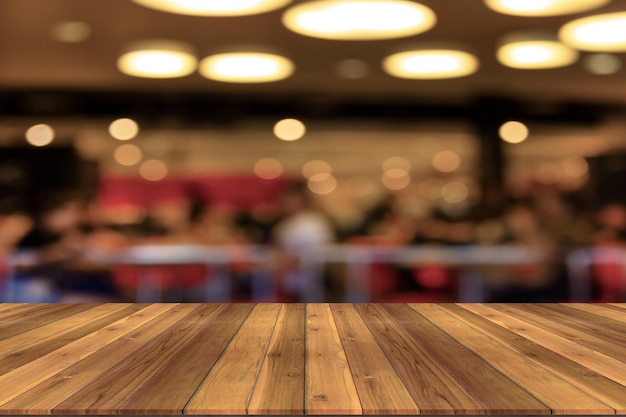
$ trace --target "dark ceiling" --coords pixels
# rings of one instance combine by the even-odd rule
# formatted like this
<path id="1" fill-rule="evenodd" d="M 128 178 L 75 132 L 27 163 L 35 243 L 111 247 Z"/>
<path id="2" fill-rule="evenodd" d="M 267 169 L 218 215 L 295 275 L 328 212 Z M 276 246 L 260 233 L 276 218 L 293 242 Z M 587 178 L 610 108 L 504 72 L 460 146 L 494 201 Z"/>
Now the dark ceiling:
<path id="1" fill-rule="evenodd" d="M 197 109 L 208 106 L 226 119 L 244 114 L 291 110 L 327 115 L 359 116 L 419 114 L 430 117 L 455 117 L 476 105 L 498 102 L 544 117 L 586 118 L 610 108 L 626 106 L 626 69 L 611 75 L 593 75 L 584 69 L 582 62 L 589 54 L 583 53 L 580 61 L 570 67 L 548 70 L 518 70 L 503 67 L 495 60 L 495 48 L 499 38 L 512 31 L 531 29 L 557 29 L 564 23 L 580 15 L 538 18 L 516 17 L 498 14 L 488 9 L 481 0 L 433 0 L 428 3 L 439 18 L 433 30 L 409 38 L 381 41 L 333 41 L 310 38 L 290 32 L 279 22 L 283 10 L 246 17 L 197 17 L 169 14 L 142 7 L 128 0 L 0 0 L 0 110 L 4 115 L 71 114 L 105 114 L 130 110 L 151 112 L 158 116 L 164 111 L 183 112 L 190 118 L 202 118 Z M 295 74 L 287 80 L 268 84 L 248 85 L 221 83 L 205 79 L 196 73 L 180 79 L 152 80 L 125 76 L 116 69 L 116 59 L 128 42 L 153 38 L 166 38 L 188 42 L 196 48 L 200 57 L 231 45 L 254 44 L 273 47 L 293 59 L 297 68 Z M 481 64 L 479 73 L 459 79 L 426 81 L 396 79 L 384 73 L 379 64 L 385 56 L 399 47 L 418 41 L 458 42 L 476 52 Z M 85 42 L 72 44 L 55 41 L 49 35 L 51 25 L 64 20 L 79 20 L 91 24 L 92 34 Z M 342 59 L 360 59 L 370 65 L 370 75 L 361 79 L 345 79 L 337 76 L 336 66 Z M 625 0 L 614 0 L 612 7 L 626 4 Z"/>

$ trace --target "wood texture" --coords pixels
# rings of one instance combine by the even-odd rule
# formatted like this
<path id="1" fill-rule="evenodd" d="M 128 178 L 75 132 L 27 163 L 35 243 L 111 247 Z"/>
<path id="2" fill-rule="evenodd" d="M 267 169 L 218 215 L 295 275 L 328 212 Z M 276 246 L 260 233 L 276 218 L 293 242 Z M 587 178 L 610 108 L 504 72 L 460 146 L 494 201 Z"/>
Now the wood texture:
<path id="1" fill-rule="evenodd" d="M 537 415 L 544 414 L 579 415 L 626 415 L 626 304 L 208 304 L 71 304 L 52 305 L 0 304 L 0 415 L 96 415 L 250 415 L 337 415 L 360 414 L 388 415 L 481 414 Z"/>

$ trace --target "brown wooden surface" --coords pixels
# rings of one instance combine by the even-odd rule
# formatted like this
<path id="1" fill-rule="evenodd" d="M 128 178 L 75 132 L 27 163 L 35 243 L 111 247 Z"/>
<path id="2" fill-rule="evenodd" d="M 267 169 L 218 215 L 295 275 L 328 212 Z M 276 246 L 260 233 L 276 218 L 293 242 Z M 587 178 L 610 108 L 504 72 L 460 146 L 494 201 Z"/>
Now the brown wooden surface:
<path id="1" fill-rule="evenodd" d="M 546 414 L 585 415 L 626 414 L 626 304 L 167 304 L 104 304 L 16 305 L 0 304 L 0 414 L 127 415 L 246 415 L 303 414 L 326 415 L 370 414 L 378 415 L 457 414 L 539 415 Z"/>

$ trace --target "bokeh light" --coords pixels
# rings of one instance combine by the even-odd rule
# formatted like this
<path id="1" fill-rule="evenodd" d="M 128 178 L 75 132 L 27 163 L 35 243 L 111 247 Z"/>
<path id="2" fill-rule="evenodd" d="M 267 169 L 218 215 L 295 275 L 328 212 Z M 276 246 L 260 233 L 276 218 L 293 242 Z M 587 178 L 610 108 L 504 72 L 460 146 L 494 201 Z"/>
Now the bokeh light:
<path id="1" fill-rule="evenodd" d="M 281 120 L 275 124 L 274 129 L 274 133 L 277 138 L 286 141 L 294 141 L 302 138 L 306 131 L 306 127 L 301 121 L 291 118 Z"/>
<path id="2" fill-rule="evenodd" d="M 307 183 L 309 190 L 314 193 L 320 195 L 324 195 L 329 194 L 336 190 L 337 186 L 337 179 L 333 176 L 329 174 L 325 173 L 320 173 L 314 175 L 310 177 Z"/>
<path id="3" fill-rule="evenodd" d="M 383 186 L 390 190 L 397 191 L 404 189 L 410 184 L 411 180 L 410 176 L 407 172 L 403 170 L 398 168 L 394 168 L 385 172 L 381 179 Z"/>
<path id="4" fill-rule="evenodd" d="M 337 64 L 336 68 L 337 74 L 341 77 L 345 79 L 361 79 L 367 77 L 370 73 L 370 68 L 369 64 L 365 61 L 360 59 L 344 59 Z"/>
<path id="5" fill-rule="evenodd" d="M 565 159 L 562 163 L 563 172 L 569 177 L 574 178 L 578 178 L 582 177 L 588 173 L 589 167 L 588 162 L 583 158 L 579 156 L 576 156 Z"/>
<path id="6" fill-rule="evenodd" d="M 465 183 L 458 181 L 453 181 L 444 185 L 442 189 L 442 197 L 446 202 L 451 203 L 459 203 L 465 201 L 469 195 L 469 189 Z"/>
<path id="7" fill-rule="evenodd" d="M 111 136 L 116 139 L 121 140 L 128 140 L 132 139 L 137 136 L 139 131 L 139 127 L 137 123 L 133 120 L 129 118 L 119 118 L 121 119 L 114 120 L 109 126 L 108 130 Z"/>
<path id="8" fill-rule="evenodd" d="M 142 177 L 147 180 L 152 181 L 159 181 L 163 179 L 167 176 L 168 172 L 168 168 L 166 164 L 159 160 L 153 159 L 145 161 L 140 165 L 139 172 Z"/>
<path id="9" fill-rule="evenodd" d="M 602 53 L 592 54 L 586 57 L 582 62 L 584 68 L 590 73 L 598 75 L 607 75 L 614 74 L 620 71 L 622 67 L 622 62 L 619 56 L 614 54 Z"/>
<path id="10" fill-rule="evenodd" d="M 456 170 L 460 167 L 461 161 L 460 157 L 457 153 L 448 150 L 444 150 L 437 153 L 433 156 L 432 161 L 432 166 L 437 170 L 441 172 L 447 173 L 452 172 Z"/>
<path id="11" fill-rule="evenodd" d="M 125 144 L 117 147 L 114 152 L 114 157 L 115 161 L 121 165 L 126 166 L 132 166 L 138 164 L 141 160 L 143 156 L 142 152 L 140 148 L 132 144 Z"/>
<path id="12" fill-rule="evenodd" d="M 441 197 L 443 188 L 445 184 L 441 179 L 435 178 L 429 178 L 424 180 L 419 184 L 418 189 L 419 194 L 424 197 L 430 200 L 435 200 Z"/>
<path id="13" fill-rule="evenodd" d="M 560 182 L 563 178 L 564 172 L 560 165 L 553 163 L 542 163 L 537 169 L 535 175 L 536 180 L 543 184 L 550 185 L 556 184 Z"/>
<path id="14" fill-rule="evenodd" d="M 254 173 L 260 178 L 269 180 L 278 178 L 283 174 L 284 170 L 282 163 L 276 159 L 272 158 L 264 158 L 257 161 L 254 166 Z"/>
<path id="15" fill-rule="evenodd" d="M 50 35 L 55 41 L 66 43 L 78 43 L 83 42 L 88 39 L 91 34 L 91 27 L 88 23 L 80 21 L 60 21 L 51 26 L 50 31 Z"/>
<path id="16" fill-rule="evenodd" d="M 527 139 L 529 132 L 528 127 L 524 124 L 518 121 L 508 121 L 501 125 L 499 129 L 499 135 L 502 140 L 508 143 L 515 144 L 520 143 Z"/>
<path id="17" fill-rule="evenodd" d="M 408 173 L 411 169 L 411 165 L 409 161 L 405 158 L 397 156 L 393 156 L 386 159 L 382 164 L 383 173 L 392 169 L 400 169 Z"/>
<path id="18" fill-rule="evenodd" d="M 302 175 L 306 178 L 310 178 L 317 174 L 332 174 L 332 169 L 331 165 L 327 162 L 322 160 L 312 160 L 305 163 L 302 167 Z"/>
<path id="19" fill-rule="evenodd" d="M 52 127 L 46 124 L 38 124 L 30 127 L 26 132 L 25 137 L 27 142 L 33 146 L 42 147 L 50 144 L 54 139 L 55 133 Z"/>

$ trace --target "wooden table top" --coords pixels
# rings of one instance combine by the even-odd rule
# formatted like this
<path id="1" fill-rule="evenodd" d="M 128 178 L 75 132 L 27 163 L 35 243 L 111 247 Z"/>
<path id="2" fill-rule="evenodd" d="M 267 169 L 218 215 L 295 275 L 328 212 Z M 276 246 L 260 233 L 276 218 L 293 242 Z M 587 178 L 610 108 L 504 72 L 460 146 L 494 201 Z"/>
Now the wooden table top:
<path id="1" fill-rule="evenodd" d="M 290 415 L 401 414 L 626 414 L 626 304 L 153 304 L 0 304 L 0 414 L 113 414 L 150 415 L 183 414 L 217 415 L 234 414 Z"/>

